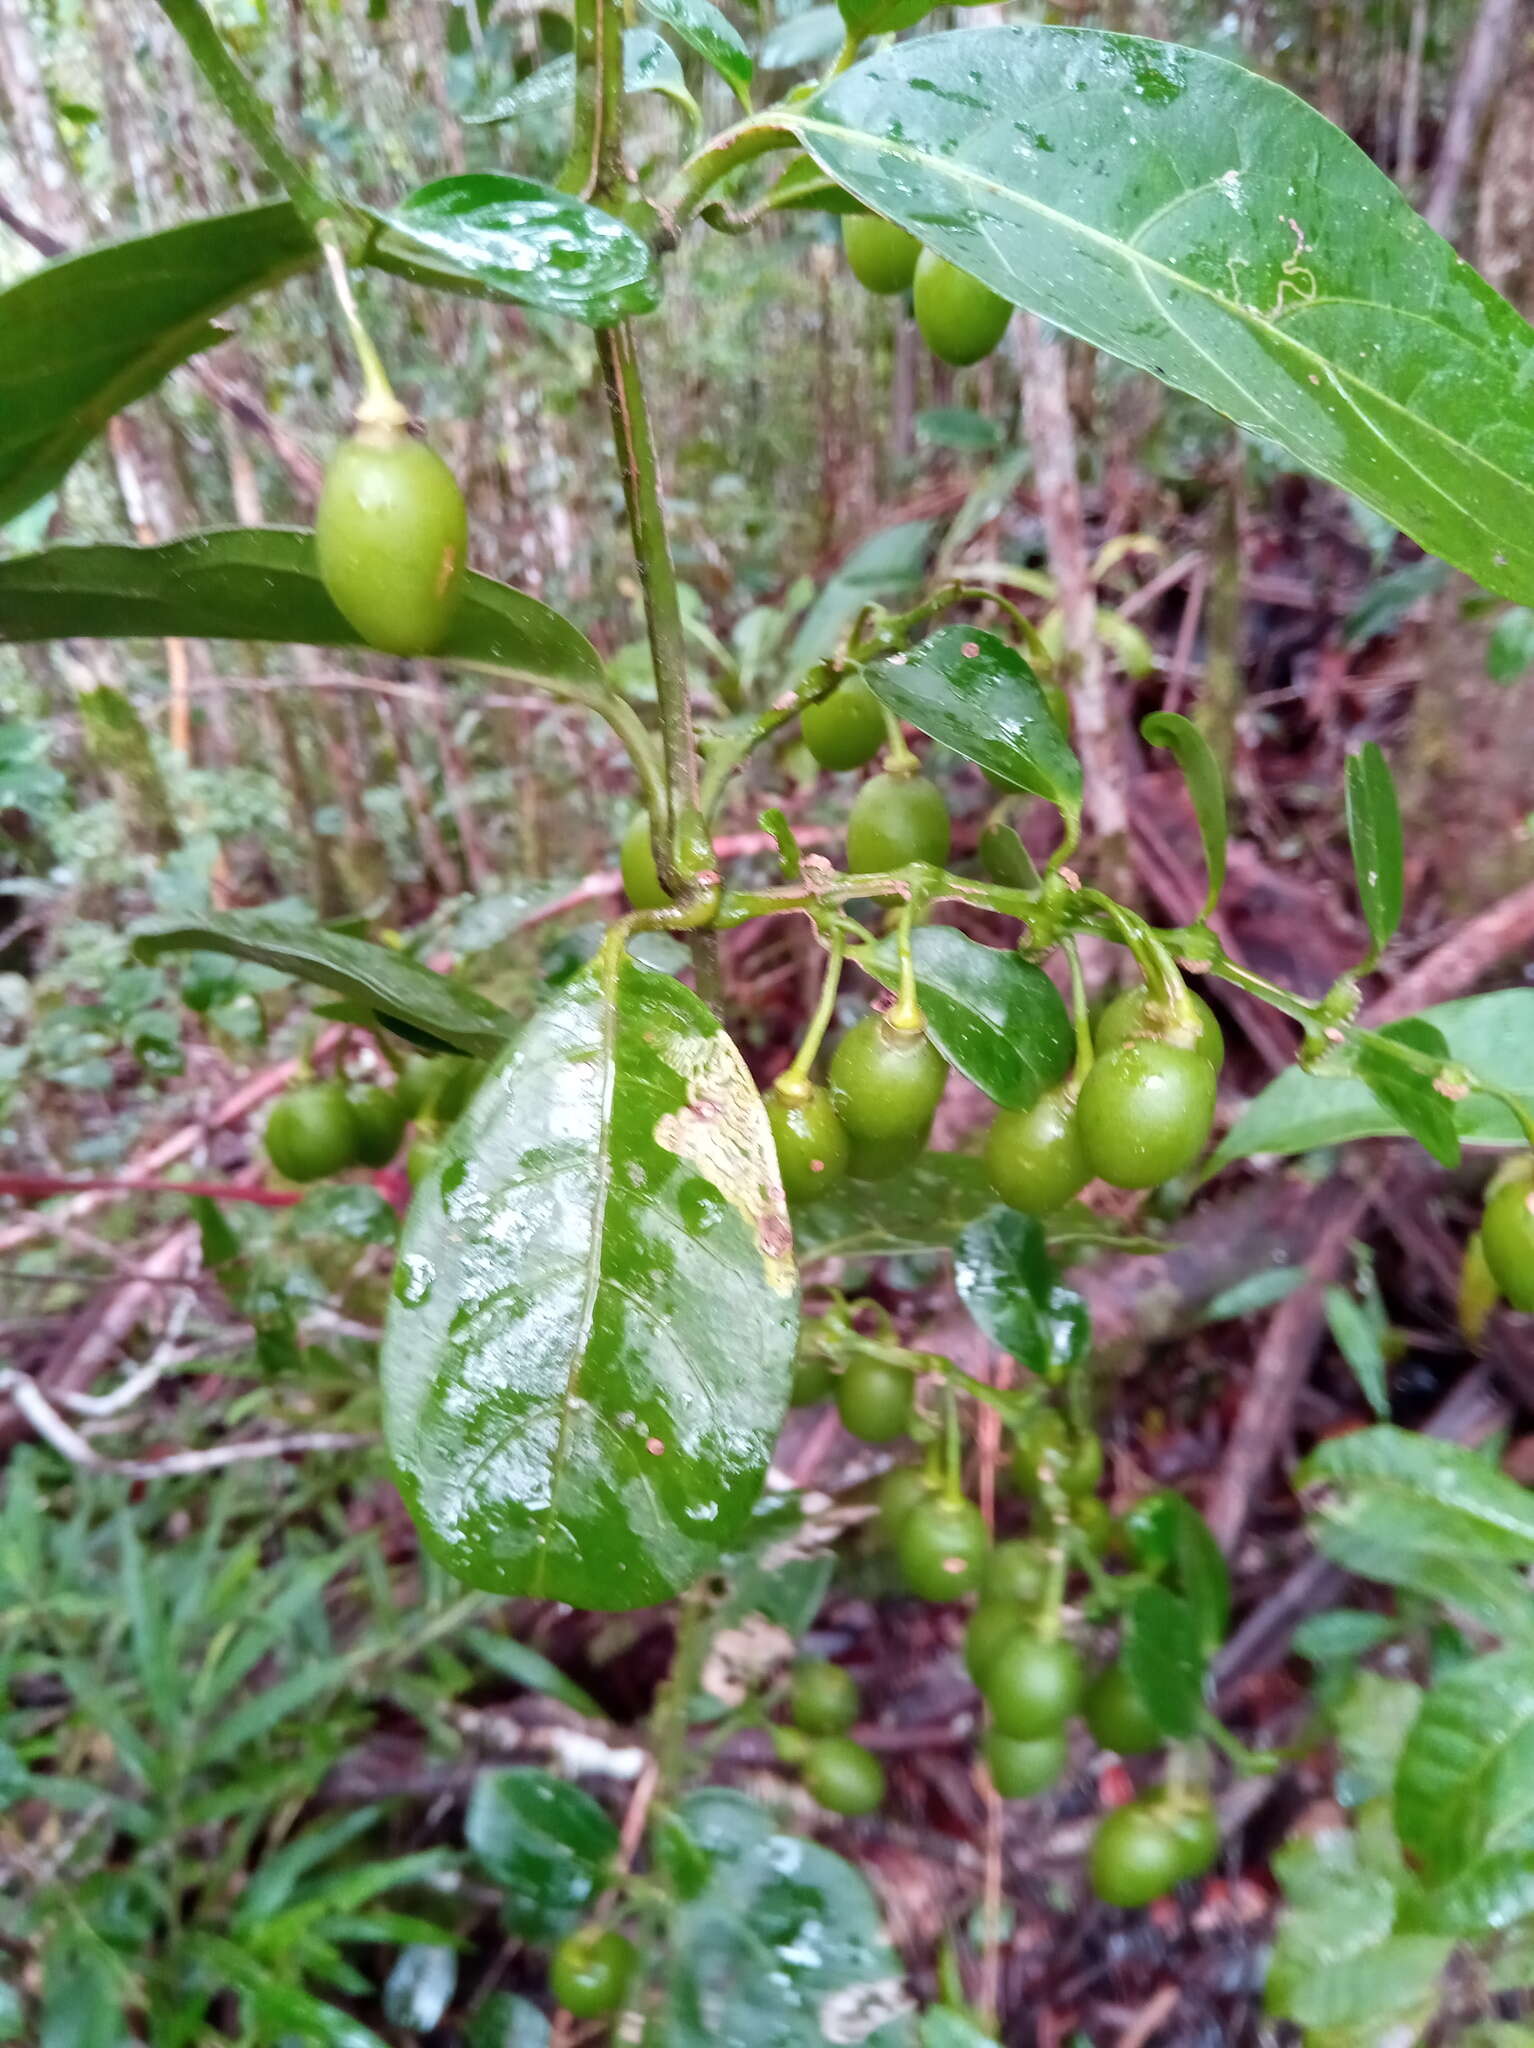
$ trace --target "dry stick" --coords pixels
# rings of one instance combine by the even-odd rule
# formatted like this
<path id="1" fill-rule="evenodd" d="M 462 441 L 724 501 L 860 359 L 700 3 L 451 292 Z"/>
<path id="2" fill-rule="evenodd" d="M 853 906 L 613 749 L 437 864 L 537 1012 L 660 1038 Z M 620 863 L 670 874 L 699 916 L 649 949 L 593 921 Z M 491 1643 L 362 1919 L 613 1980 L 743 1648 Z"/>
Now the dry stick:
<path id="1" fill-rule="evenodd" d="M 1530 883 L 1465 923 L 1442 945 L 1423 958 L 1396 983 L 1367 1007 L 1366 1018 L 1371 1025 L 1393 1021 L 1472 989 L 1493 967 L 1534 944 L 1534 883 Z"/>
<path id="2" fill-rule="evenodd" d="M 1325 1325 L 1324 1292 L 1340 1270 L 1349 1245 L 1380 1190 L 1378 1178 L 1363 1188 L 1342 1187 L 1307 1262 L 1310 1279 L 1281 1303 L 1264 1332 L 1205 1516 L 1222 1548 L 1229 1554 L 1236 1547 L 1259 1495 L 1259 1489 L 1280 1446 L 1287 1438 L 1293 1410 L 1318 1348 Z"/>
<path id="3" fill-rule="evenodd" d="M 1017 322 L 1026 422 L 1051 569 L 1060 602 L 1065 655 L 1062 665 L 1071 700 L 1073 729 L 1082 761 L 1086 791 L 1086 818 L 1111 867 L 1127 837 L 1128 815 L 1125 768 L 1106 684 L 1102 646 L 1097 634 L 1097 598 L 1091 575 L 1062 343 L 1047 339 L 1038 318 L 1023 312 Z"/>
<path id="4" fill-rule="evenodd" d="M 1459 197 L 1490 101 L 1509 64 L 1511 44 L 1523 0 L 1483 0 L 1454 87 L 1433 179 L 1422 211 L 1429 224 L 1441 234 L 1448 235 L 1454 223 Z"/>

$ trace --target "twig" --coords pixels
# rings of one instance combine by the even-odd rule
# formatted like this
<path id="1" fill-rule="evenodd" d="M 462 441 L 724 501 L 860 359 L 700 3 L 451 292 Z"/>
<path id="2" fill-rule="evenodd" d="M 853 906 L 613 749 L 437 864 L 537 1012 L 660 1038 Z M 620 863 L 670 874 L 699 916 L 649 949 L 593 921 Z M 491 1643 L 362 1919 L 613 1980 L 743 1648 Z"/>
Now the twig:
<path id="1" fill-rule="evenodd" d="M 1534 944 L 1534 883 L 1529 883 L 1461 926 L 1456 932 L 1367 1007 L 1364 1020 L 1373 1025 L 1392 1021 L 1471 990 L 1492 968 Z"/>
<path id="2" fill-rule="evenodd" d="M 0 1173 L 0 1196 L 29 1201 L 93 1192 L 168 1194 L 248 1203 L 275 1208 L 290 1206 L 302 1199 L 299 1192 L 278 1190 L 232 1181 L 211 1182 L 106 1176 L 73 1178 L 56 1176 Z"/>

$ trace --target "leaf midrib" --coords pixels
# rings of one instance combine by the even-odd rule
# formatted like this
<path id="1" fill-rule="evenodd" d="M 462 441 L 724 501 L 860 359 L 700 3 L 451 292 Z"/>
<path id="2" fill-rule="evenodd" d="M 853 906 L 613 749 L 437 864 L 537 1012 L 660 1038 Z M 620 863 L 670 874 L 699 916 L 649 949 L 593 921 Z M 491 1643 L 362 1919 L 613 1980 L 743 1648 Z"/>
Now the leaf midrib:
<path id="1" fill-rule="evenodd" d="M 1338 381 L 1344 381 L 1411 423 L 1525 496 L 1528 485 L 1391 396 L 1325 356 L 1213 288 L 1080 219 L 982 173 L 959 160 L 937 156 L 867 130 L 820 119 L 795 111 L 789 124 L 803 137 L 808 132 L 898 157 L 933 173 L 992 193 L 1101 246 L 1135 270 L 1151 272 L 1204 299 L 1244 325 L 1250 332 L 1274 335 L 1285 346 Z M 1395 310 L 1378 301 L 1358 301 L 1385 314 Z M 1485 532 L 1493 531 L 1467 510 L 1466 515 Z M 1189 345 L 1204 354 L 1199 344 L 1178 328 Z"/>

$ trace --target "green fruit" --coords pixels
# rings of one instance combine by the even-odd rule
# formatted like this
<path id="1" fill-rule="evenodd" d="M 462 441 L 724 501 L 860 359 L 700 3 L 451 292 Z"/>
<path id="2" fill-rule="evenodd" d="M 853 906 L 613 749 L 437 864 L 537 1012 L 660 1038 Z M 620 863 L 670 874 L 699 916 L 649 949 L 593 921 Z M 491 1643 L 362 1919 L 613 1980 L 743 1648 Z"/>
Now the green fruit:
<path id="1" fill-rule="evenodd" d="M 800 714 L 801 735 L 812 756 L 821 767 L 842 772 L 860 767 L 871 759 L 886 742 L 887 726 L 883 707 L 868 683 L 861 676 L 850 676 L 826 697 L 805 707 Z"/>
<path id="2" fill-rule="evenodd" d="M 848 1176 L 851 1181 L 868 1183 L 888 1180 L 912 1164 L 926 1149 L 929 1130 L 921 1130 L 913 1136 L 878 1139 L 850 1136 Z"/>
<path id="3" fill-rule="evenodd" d="M 1487 1205 L 1481 1227 L 1482 1250 L 1490 1273 L 1507 1304 L 1523 1313 L 1534 1313 L 1534 1163 L 1497 1188 Z"/>
<path id="4" fill-rule="evenodd" d="M 929 1602 L 962 1598 L 977 1588 L 990 1541 L 988 1527 L 979 1509 L 972 1502 L 939 1498 L 914 1506 L 903 1522 L 897 1541 L 897 1553 L 902 1575 L 909 1590 Z"/>
<path id="5" fill-rule="evenodd" d="M 981 1747 L 996 1791 L 1004 1798 L 1031 1798 L 1047 1790 L 1058 1781 L 1064 1770 L 1068 1755 L 1068 1744 L 1064 1733 L 1057 1732 L 1030 1740 L 1018 1740 L 1005 1736 L 995 1729 L 987 1729 Z"/>
<path id="6" fill-rule="evenodd" d="M 842 239 L 850 269 L 866 290 L 879 295 L 897 294 L 911 287 L 922 245 L 905 230 L 879 216 L 865 213 L 845 215 L 842 220 Z"/>
<path id="7" fill-rule="evenodd" d="M 1005 1203 L 1027 1214 L 1041 1217 L 1052 1213 L 1073 1199 L 1092 1176 L 1075 1118 L 1075 1091 L 1068 1083 L 1045 1092 L 1029 1110 L 1000 1110 L 989 1129 L 985 1150 L 985 1164 L 993 1187 Z"/>
<path id="8" fill-rule="evenodd" d="M 987 1601 L 1010 1601 L 1034 1608 L 1044 1599 L 1050 1575 L 1049 1560 L 1042 1546 L 1032 1539 L 1012 1538 L 996 1544 L 987 1557 L 982 1584 L 982 1596 Z"/>
<path id="9" fill-rule="evenodd" d="M 638 1957 L 633 1944 L 618 1932 L 587 1925 L 562 1939 L 553 1952 L 550 1968 L 550 1987 L 556 2002 L 577 2018 L 596 2018 L 615 2012 L 622 2003 Z"/>
<path id="10" fill-rule="evenodd" d="M 380 1169 L 393 1159 L 399 1147 L 407 1118 L 395 1092 L 370 1084 L 350 1090 L 349 1105 L 357 1128 L 356 1157 L 358 1163 Z"/>
<path id="11" fill-rule="evenodd" d="M 900 1465 L 883 1475 L 876 1490 L 877 1530 L 887 1543 L 894 1545 L 906 1517 L 917 1504 L 931 1497 L 934 1489 L 923 1467 L 916 1465 Z"/>
<path id="12" fill-rule="evenodd" d="M 1070 1499 L 1081 1499 L 1093 1492 L 1102 1478 L 1104 1455 L 1100 1438 L 1092 1430 L 1075 1435 L 1057 1410 L 1039 1407 L 1020 1424 L 1015 1436 L 1011 1462 L 1012 1478 L 1022 1492 L 1036 1498 L 1040 1490 L 1041 1468 L 1047 1459 L 1053 1481 Z"/>
<path id="13" fill-rule="evenodd" d="M 398 1075 L 394 1093 L 408 1122 L 414 1120 L 430 1102 L 439 1082 L 440 1060 L 417 1052 L 408 1057 Z"/>
<path id="14" fill-rule="evenodd" d="M 369 646 L 400 656 L 428 654 L 442 644 L 460 602 L 465 575 L 468 531 L 465 503 L 450 470 L 428 446 L 393 428 L 363 427 L 337 449 L 328 467 L 315 518 L 315 548 L 320 577 L 334 604 Z"/>
<path id="15" fill-rule="evenodd" d="M 1210 1062 L 1198 1052 L 1152 1040 L 1136 1040 L 1115 1049 L 1095 1062 L 1081 1086 L 1076 1119 L 1091 1171 L 1116 1187 L 1139 1189 L 1157 1186 L 1194 1165 L 1208 1142 L 1215 1109 L 1216 1075 Z"/>
<path id="16" fill-rule="evenodd" d="M 963 1648 L 966 1670 L 975 1684 L 982 1689 L 993 1660 L 1004 1644 L 1019 1635 L 1029 1632 L 1033 1622 L 1032 1610 L 1017 1600 L 993 1599 L 986 1595 L 977 1606 L 966 1627 Z"/>
<path id="17" fill-rule="evenodd" d="M 1217 1814 L 1207 1798 L 1184 1793 L 1179 1802 L 1167 1801 L 1162 1810 L 1163 1819 L 1178 1845 L 1180 1882 L 1202 1876 L 1215 1864 L 1220 1852 L 1221 1840 Z"/>
<path id="18" fill-rule="evenodd" d="M 1119 1532 L 1119 1525 L 1106 1504 L 1095 1497 L 1089 1496 L 1073 1502 L 1071 1519 L 1093 1556 L 1104 1559 L 1115 1545 Z"/>
<path id="19" fill-rule="evenodd" d="M 1121 1663 L 1108 1665 L 1089 1685 L 1083 1703 L 1083 1719 L 1099 1747 L 1127 1757 L 1145 1754 L 1162 1747 L 1165 1738 Z"/>
<path id="20" fill-rule="evenodd" d="M 441 1148 L 438 1140 L 418 1136 L 411 1145 L 407 1153 L 406 1168 L 408 1181 L 412 1188 L 418 1186 L 435 1164 Z"/>
<path id="21" fill-rule="evenodd" d="M 1025 1633 L 1002 1645 L 992 1660 L 982 1689 L 999 1731 L 1017 1740 L 1032 1740 L 1058 1732 L 1079 1706 L 1084 1687 L 1084 1672 L 1079 1655 L 1069 1643 Z"/>
<path id="22" fill-rule="evenodd" d="M 843 1734 L 857 1719 L 859 1704 L 858 1687 L 850 1674 L 841 1667 L 826 1661 L 806 1660 L 796 1666 L 791 1681 L 789 1710 L 794 1726 L 807 1734 L 821 1736 Z"/>
<path id="23" fill-rule="evenodd" d="M 832 1058 L 829 1075 L 832 1102 L 855 1147 L 866 1141 L 877 1147 L 897 1141 L 909 1146 L 908 1157 L 923 1148 L 948 1077 L 948 1065 L 924 1032 L 903 1030 L 879 1015 L 866 1016 L 844 1034 Z"/>
<path id="24" fill-rule="evenodd" d="M 914 1399 L 914 1376 L 909 1370 L 872 1357 L 856 1356 L 841 1374 L 836 1396 L 838 1412 L 849 1433 L 865 1442 L 884 1443 L 903 1435 L 909 1427 Z"/>
<path id="25" fill-rule="evenodd" d="M 790 1405 L 797 1408 L 816 1405 L 827 1398 L 832 1391 L 833 1377 L 829 1364 L 823 1359 L 813 1354 L 802 1354 L 795 1359 L 791 1384 Z"/>
<path id="26" fill-rule="evenodd" d="M 848 815 L 846 853 L 848 870 L 855 874 L 876 874 L 901 869 L 916 861 L 944 867 L 951 848 L 951 828 L 947 805 L 938 787 L 918 774 L 882 772 L 867 780 L 859 789 Z"/>
<path id="27" fill-rule="evenodd" d="M 923 250 L 916 267 L 913 287 L 915 320 L 924 341 L 935 355 L 956 368 L 978 362 L 997 346 L 1010 320 L 1014 307 L 977 279 L 929 250 Z"/>
<path id="28" fill-rule="evenodd" d="M 631 819 L 620 844 L 620 871 L 626 895 L 635 910 L 663 909 L 673 901 L 661 884 L 654 854 L 649 813 L 641 808 Z"/>
<path id="29" fill-rule="evenodd" d="M 842 1734 L 822 1738 L 814 1743 L 803 1767 L 803 1780 L 812 1797 L 829 1811 L 848 1816 L 863 1816 L 879 1808 L 885 1796 L 886 1782 L 882 1764 L 869 1750 Z"/>
<path id="30" fill-rule="evenodd" d="M 1129 1909 L 1140 1908 L 1173 1890 L 1184 1875 L 1185 1850 L 1158 1806 L 1135 1800 L 1107 1814 L 1099 1824 L 1089 1852 L 1088 1875 L 1093 1891 L 1108 1905 Z"/>
<path id="31" fill-rule="evenodd" d="M 805 1203 L 828 1191 L 846 1176 L 850 1149 L 848 1137 L 826 1088 L 805 1082 L 785 1086 L 781 1079 L 766 1093 L 765 1104 L 786 1194 L 791 1201 Z"/>
<path id="32" fill-rule="evenodd" d="M 264 1132 L 264 1146 L 272 1166 L 290 1181 L 305 1183 L 327 1177 L 355 1164 L 358 1156 L 358 1128 L 344 1084 L 337 1080 L 299 1086 L 281 1097 L 270 1112 Z"/>
<path id="33" fill-rule="evenodd" d="M 1094 1028 L 1094 1045 L 1099 1056 L 1135 1038 L 1164 1036 L 1165 1018 L 1158 1016 L 1148 988 L 1142 985 L 1124 990 L 1109 1003 Z M 1195 1037 L 1192 1049 L 1202 1054 L 1218 1072 L 1224 1063 L 1225 1049 L 1221 1028 L 1209 1004 L 1190 989 L 1186 996 L 1195 1018 Z"/>

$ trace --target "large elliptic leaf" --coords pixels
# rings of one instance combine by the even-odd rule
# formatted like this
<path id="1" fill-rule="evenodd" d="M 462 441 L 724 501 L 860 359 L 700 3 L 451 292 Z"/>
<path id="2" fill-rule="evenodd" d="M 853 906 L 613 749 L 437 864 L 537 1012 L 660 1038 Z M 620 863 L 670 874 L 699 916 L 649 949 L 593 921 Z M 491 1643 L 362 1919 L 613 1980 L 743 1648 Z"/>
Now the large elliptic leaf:
<path id="1" fill-rule="evenodd" d="M 1301 1466 L 1297 1481 L 1304 1488 L 1326 1488 L 1320 1510 L 1326 1528 L 1357 1528 L 1383 1547 L 1392 1544 L 1460 1559 L 1478 1566 L 1534 1561 L 1534 1491 L 1525 1488 L 1471 1449 L 1383 1424 L 1324 1442 Z"/>
<path id="2" fill-rule="evenodd" d="M 1258 73 L 1197 50 L 1094 31 L 1021 25 L 956 30 L 880 50 L 777 117 L 843 186 L 1012 301 L 1194 394 L 1366 501 L 1433 552 L 1467 570 L 1489 589 L 1526 601 L 1534 594 L 1534 330 L 1415 215 L 1390 179 L 1322 115 Z"/>
<path id="3" fill-rule="evenodd" d="M 1367 1136 L 1412 1136 L 1406 1124 L 1388 1109 L 1360 1078 L 1308 1074 L 1296 1066 L 1279 1075 L 1246 1109 L 1211 1159 L 1211 1172 L 1244 1156 L 1303 1152 Z M 1453 1001 L 1421 1012 L 1421 1020 L 1438 1028 L 1453 1060 L 1481 1078 L 1521 1096 L 1534 1113 L 1534 988 L 1503 990 Z M 1525 1142 L 1512 1112 L 1483 1094 L 1473 1093 L 1451 1105 L 1457 1135 L 1467 1143 L 1506 1146 Z"/>
<path id="4" fill-rule="evenodd" d="M 1488 1850 L 1511 1843 L 1528 1845 L 1534 1832 L 1534 1654 L 1518 1647 L 1475 1659 L 1439 1680 L 1425 1697 L 1408 1737 L 1398 1767 L 1394 1793 L 1395 1824 L 1404 1848 L 1438 1881 L 1456 1874 Z"/>
<path id="5" fill-rule="evenodd" d="M 912 934 L 918 994 L 931 1037 L 949 1062 L 1003 1108 L 1026 1109 L 1067 1074 L 1074 1051 L 1074 1034 L 1063 1000 L 1044 970 L 1010 950 L 983 945 L 951 927 L 929 926 Z M 891 988 L 898 984 L 899 964 L 893 940 L 885 940 L 863 963 Z"/>
<path id="6" fill-rule="evenodd" d="M 224 337 L 213 323 L 217 314 L 317 261 L 318 249 L 293 207 L 285 202 L 202 220 L 104 246 L 45 265 L 0 295 L 0 525 L 52 487 L 115 413 L 154 388 L 171 368 Z"/>
<path id="7" fill-rule="evenodd" d="M 487 997 L 381 945 L 316 926 L 300 925 L 258 910 L 151 918 L 133 928 L 134 951 L 148 961 L 168 952 L 194 951 L 243 958 L 336 990 L 385 1022 L 400 1020 L 435 1040 L 482 1059 L 497 1056 L 517 1029 L 516 1020 Z"/>
<path id="8" fill-rule="evenodd" d="M 1187 1740 L 1195 1733 L 1202 1704 L 1206 1665 L 1198 1617 L 1192 1603 L 1159 1584 L 1148 1584 L 1137 1590 L 1127 1610 L 1122 1651 L 1123 1664 L 1131 1683 L 1165 1736 Z"/>
<path id="9" fill-rule="evenodd" d="M 381 220 L 366 261 L 436 289 L 510 301 L 600 327 L 655 310 L 660 297 L 653 256 L 645 240 L 622 220 L 572 195 L 504 172 L 472 172 L 445 177 L 424 186 Z"/>
<path id="10" fill-rule="evenodd" d="M 361 645 L 360 637 L 338 611 L 319 580 L 311 532 L 282 528 L 235 528 L 197 533 L 150 548 L 113 544 L 62 547 L 0 563 L 0 643 L 58 639 L 179 636 L 348 647 Z M 537 678 L 595 684 L 605 681 L 601 658 L 577 628 L 540 602 L 487 577 L 471 575 L 446 640 L 434 659 L 485 662 Z"/>
<path id="11" fill-rule="evenodd" d="M 465 1821 L 466 1843 L 488 1875 L 502 1888 L 506 1925 L 524 1939 L 543 1942 L 562 1934 L 593 1905 L 619 1845 L 618 1831 L 604 1809 L 585 1792 L 546 1771 L 526 1768 L 481 1771 L 475 1781 Z"/>
<path id="12" fill-rule="evenodd" d="M 684 1588 L 739 1534 L 759 1490 L 786 1403 L 798 1318 L 789 1224 L 766 1115 L 735 1047 L 698 996 L 670 977 L 605 953 L 536 1015 L 453 1129 L 408 1215 L 381 1357 L 386 1437 L 404 1495 L 430 1547 L 471 1585 L 613 1610 L 649 1604 Z"/>
<path id="13" fill-rule="evenodd" d="M 709 0 L 640 0 L 646 12 L 670 27 L 686 42 L 729 84 L 749 113 L 750 106 L 749 89 L 754 69 L 752 57 L 741 35 L 730 20 Z"/>
<path id="14" fill-rule="evenodd" d="M 821 2048 L 835 2042 L 863 2044 L 863 2048 L 909 2048 L 911 2003 L 866 1879 L 840 1856 L 800 1836 L 776 1833 L 767 1812 L 739 1792 L 712 1787 L 689 1795 L 676 1810 L 707 1877 L 671 1906 L 660 2004 L 644 2034 L 645 2048 Z"/>
<path id="15" fill-rule="evenodd" d="M 998 1204 L 963 1231 L 955 1247 L 955 1284 L 966 1310 L 987 1336 L 1029 1371 L 1053 1383 L 1085 1358 L 1091 1340 L 1090 1316 L 1082 1297 L 1059 1281 L 1041 1222 Z"/>
<path id="16" fill-rule="evenodd" d="M 1022 655 L 994 634 L 966 627 L 942 628 L 911 650 L 871 663 L 865 675 L 878 696 L 900 718 L 1019 789 L 1048 799 L 1069 815 L 1079 814 L 1082 797 L 1081 765 L 1058 726 L 1034 671 Z"/>

